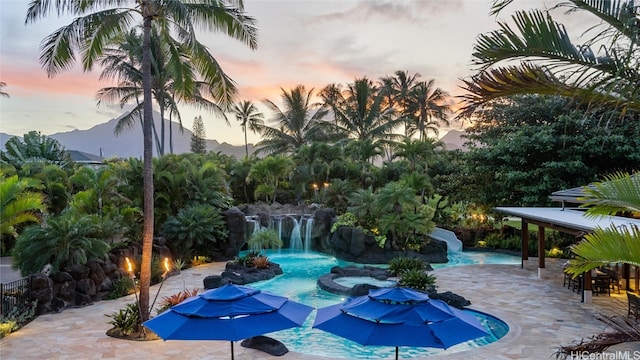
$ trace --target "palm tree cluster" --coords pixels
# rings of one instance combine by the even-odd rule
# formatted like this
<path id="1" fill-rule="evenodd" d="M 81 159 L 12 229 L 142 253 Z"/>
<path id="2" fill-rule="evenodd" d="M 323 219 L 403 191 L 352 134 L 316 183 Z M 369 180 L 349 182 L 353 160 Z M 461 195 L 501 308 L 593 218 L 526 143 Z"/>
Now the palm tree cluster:
<path id="1" fill-rule="evenodd" d="M 310 145 L 316 142 L 326 142 L 352 148 L 364 162 L 370 161 L 377 156 L 386 154 L 388 159 L 392 156 L 391 148 L 398 145 L 406 138 L 416 137 L 421 140 L 427 140 L 429 131 L 437 135 L 440 124 L 449 125 L 451 106 L 447 92 L 435 86 L 435 80 L 418 81 L 419 74 L 410 75 L 407 71 L 396 71 L 394 76 L 383 77 L 376 83 L 366 77 L 355 79 L 353 83 L 343 86 L 339 84 L 329 84 L 315 94 L 315 89 L 307 90 L 303 84 L 289 90 L 281 89 L 281 107 L 271 100 L 264 100 L 264 104 L 272 114 L 266 124 L 254 104 L 247 101 L 237 104 L 233 110 L 237 120 L 241 122 L 246 141 L 247 129 L 259 134 L 263 139 L 256 144 L 258 153 L 275 154 L 292 154 L 305 145 Z M 314 96 L 320 99 L 314 102 Z"/>
<path id="2" fill-rule="evenodd" d="M 144 205 L 144 219 L 140 303 L 144 321 L 148 318 L 151 259 L 153 238 L 153 182 L 152 99 L 158 101 L 161 108 L 180 100 L 194 101 L 199 96 L 204 95 L 196 84 L 189 81 L 190 77 L 179 75 L 179 70 L 201 75 L 209 97 L 224 106 L 232 99 L 236 92 L 235 84 L 222 72 L 219 65 L 206 46 L 198 41 L 196 29 L 220 32 L 240 41 L 254 50 L 257 46 L 257 32 L 254 19 L 246 14 L 242 0 L 202 0 L 198 1 L 162 0 L 99 0 L 92 1 L 76 0 L 68 1 L 34 0 L 29 3 L 26 19 L 27 24 L 55 12 L 59 15 L 68 14 L 75 17 L 71 23 L 58 29 L 44 39 L 41 45 L 41 63 L 50 77 L 69 68 L 76 59 L 76 54 L 81 55 L 82 68 L 88 72 L 105 55 L 109 55 L 110 46 L 118 47 L 134 29 L 141 40 L 141 49 L 124 49 L 122 61 L 139 65 L 140 73 L 139 77 L 130 71 L 112 73 L 127 86 L 141 84 L 142 94 L 142 119 L 144 150 Z M 159 68 L 160 62 L 152 60 L 161 53 L 170 63 L 165 72 Z M 168 94 L 166 86 L 170 82 L 180 92 Z M 140 93 L 129 91 L 131 97 Z"/>

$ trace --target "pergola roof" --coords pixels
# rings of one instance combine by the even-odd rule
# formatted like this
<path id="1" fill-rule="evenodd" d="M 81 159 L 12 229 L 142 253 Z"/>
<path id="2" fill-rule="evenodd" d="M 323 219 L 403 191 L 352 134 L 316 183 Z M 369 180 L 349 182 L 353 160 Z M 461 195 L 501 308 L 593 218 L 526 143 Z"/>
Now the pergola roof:
<path id="1" fill-rule="evenodd" d="M 567 233 L 576 235 L 582 233 L 588 233 L 592 232 L 597 228 L 606 228 L 612 225 L 618 227 L 635 225 L 640 227 L 640 220 L 630 218 L 615 216 L 600 216 L 596 218 L 586 217 L 584 209 L 554 208 L 516 207 L 496 207 L 495 210 L 508 215 L 518 217 L 528 222 Z"/>

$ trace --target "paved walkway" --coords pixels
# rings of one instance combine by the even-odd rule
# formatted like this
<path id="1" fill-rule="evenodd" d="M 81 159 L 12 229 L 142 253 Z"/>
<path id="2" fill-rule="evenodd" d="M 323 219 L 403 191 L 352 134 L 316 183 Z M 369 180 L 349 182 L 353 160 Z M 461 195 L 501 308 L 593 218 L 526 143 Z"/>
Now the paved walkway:
<path id="1" fill-rule="evenodd" d="M 592 304 L 581 304 L 579 295 L 563 287 L 559 261 L 549 259 L 546 280 L 537 280 L 536 260 L 532 258 L 530 267 L 524 269 L 511 265 L 474 265 L 434 270 L 439 291 L 451 291 L 461 294 L 472 302 L 472 308 L 495 315 L 506 322 L 510 328 L 509 333 L 501 340 L 483 347 L 462 352 L 432 356 L 427 359 L 551 359 L 558 347 L 598 333 L 605 329 L 604 324 L 595 318 L 594 314 L 626 315 L 626 294 L 622 293 L 595 297 Z M 134 300 L 133 295 L 121 299 L 97 302 L 93 305 L 82 308 L 68 309 L 58 314 L 42 315 L 17 332 L 10 334 L 0 341 L 0 359 L 151 359 L 155 360 L 168 359 L 230 359 L 230 343 L 221 341 L 152 341 L 140 342 L 114 339 L 105 334 L 110 327 L 106 314 L 111 314 Z M 163 285 L 160 297 L 173 294 L 183 289 L 202 288 L 202 278 L 208 275 L 218 274 L 224 269 L 224 263 L 214 263 L 186 270 L 179 275 L 168 278 Z M 245 349 L 237 343 L 235 347 L 235 358 L 239 360 L 251 360 L 273 359 L 328 360 L 326 357 L 305 355 L 291 352 L 281 357 L 273 357 L 252 349 Z M 157 285 L 151 288 L 152 297 L 157 290 Z"/>

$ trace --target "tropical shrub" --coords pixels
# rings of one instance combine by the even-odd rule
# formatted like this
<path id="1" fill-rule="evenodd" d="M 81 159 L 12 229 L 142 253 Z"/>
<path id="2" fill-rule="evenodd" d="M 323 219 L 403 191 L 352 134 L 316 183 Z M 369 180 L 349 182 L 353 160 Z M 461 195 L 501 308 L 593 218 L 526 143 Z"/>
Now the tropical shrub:
<path id="1" fill-rule="evenodd" d="M 238 256 L 234 259 L 234 263 L 240 265 L 244 266 L 249 267 L 253 266 L 254 259 L 259 256 L 260 256 L 260 253 L 256 251 L 250 251 L 243 256 Z"/>
<path id="2" fill-rule="evenodd" d="M 190 297 L 196 296 L 200 290 L 196 289 L 188 290 L 184 290 L 172 295 L 163 297 L 158 309 L 157 308 L 157 313 L 159 314 L 180 303 Z"/>
<path id="3" fill-rule="evenodd" d="M 407 271 L 413 270 L 424 271 L 426 266 L 424 260 L 418 258 L 402 257 L 396 257 L 389 262 L 388 271 L 392 276 L 398 276 Z"/>
<path id="4" fill-rule="evenodd" d="M 400 274 L 399 283 L 400 286 L 407 287 L 418 290 L 428 292 L 434 291 L 436 287 L 435 284 L 436 280 L 435 276 L 429 274 L 423 270 L 413 269 L 405 271 Z"/>
<path id="5" fill-rule="evenodd" d="M 0 159 L 16 168 L 20 174 L 25 175 L 38 174 L 47 164 L 56 164 L 62 167 L 73 166 L 73 163 L 68 153 L 58 141 L 36 131 L 31 131 L 23 135 L 23 140 L 16 136 L 9 139 L 5 144 L 5 151 L 0 151 Z"/>
<path id="6" fill-rule="evenodd" d="M 41 181 L 42 183 L 41 191 L 45 197 L 44 201 L 47 207 L 47 212 L 51 214 L 59 214 L 67 207 L 70 198 L 68 172 L 59 166 L 51 164 L 44 167 L 41 172 L 33 174 L 33 177 Z"/>
<path id="7" fill-rule="evenodd" d="M 278 233 L 275 229 L 269 228 L 265 228 L 257 231 L 252 234 L 248 242 L 249 247 L 251 250 L 258 251 L 269 248 L 273 249 L 277 249 L 283 246 L 282 241 L 279 237 Z"/>
<path id="8" fill-rule="evenodd" d="M 107 299 L 116 299 L 130 294 L 134 292 L 134 281 L 129 277 L 124 276 L 117 279 L 112 282 L 112 288 L 110 293 Z"/>
<path id="9" fill-rule="evenodd" d="M 253 262 L 253 266 L 259 269 L 265 269 L 269 268 L 270 259 L 266 256 L 262 256 L 262 255 L 254 258 L 252 264 Z"/>
<path id="10" fill-rule="evenodd" d="M 173 253 L 179 258 L 189 258 L 197 254 L 210 255 L 214 244 L 227 238 L 228 234 L 228 230 L 224 221 L 218 209 L 208 205 L 194 205 L 180 210 L 176 217 L 170 217 L 165 223 L 162 228 L 162 232 L 167 239 L 167 243 Z"/>
<path id="11" fill-rule="evenodd" d="M 124 335 L 129 335 L 138 330 L 138 329 L 141 324 L 139 307 L 137 303 L 129 303 L 123 308 L 109 315 L 106 314 L 104 315 L 112 319 L 107 323 L 113 326 L 113 329 L 118 331 Z"/>
<path id="12" fill-rule="evenodd" d="M 331 232 L 335 232 L 338 228 L 342 226 L 353 227 L 357 226 L 358 222 L 357 218 L 354 214 L 350 212 L 347 212 L 337 216 L 336 220 L 333 224 L 331 230 Z"/>
<path id="13" fill-rule="evenodd" d="M 45 226 L 35 225 L 27 227 L 17 239 L 16 244 L 12 252 L 15 266 L 25 275 L 41 271 L 45 265 L 50 264 L 53 270 L 61 270 L 68 266 L 77 264 L 84 265 L 91 258 L 105 259 L 109 250 L 109 245 L 102 239 L 103 233 L 96 215 L 78 215 L 71 211 L 66 211 L 59 215 L 49 217 Z"/>
<path id="14" fill-rule="evenodd" d="M 208 257 L 204 256 L 194 256 L 191 260 L 191 266 L 198 266 L 210 262 L 210 260 Z"/>
<path id="15" fill-rule="evenodd" d="M 0 236 L 6 235 L 8 239 L 13 239 L 18 236 L 17 228 L 24 224 L 40 221 L 39 213 L 45 211 L 44 198 L 40 192 L 35 191 L 41 187 L 40 182 L 31 178 L 25 178 L 19 179 L 17 175 L 6 177 L 0 171 L 0 177 L 2 180 L 0 183 Z M 0 250 L 2 253 L 10 247 L 3 241 L 0 245 Z"/>

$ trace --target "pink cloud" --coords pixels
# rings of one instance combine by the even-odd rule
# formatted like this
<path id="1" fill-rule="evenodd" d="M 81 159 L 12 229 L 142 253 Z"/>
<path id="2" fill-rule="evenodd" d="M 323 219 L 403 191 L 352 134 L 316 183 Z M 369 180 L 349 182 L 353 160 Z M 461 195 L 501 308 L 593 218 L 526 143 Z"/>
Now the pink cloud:
<path id="1" fill-rule="evenodd" d="M 27 96 L 37 93 L 48 93 L 62 95 L 74 95 L 85 96 L 93 98 L 94 95 L 99 88 L 109 86 L 108 82 L 101 82 L 97 80 L 99 73 L 95 71 L 91 73 L 85 73 L 73 70 L 59 74 L 52 78 L 49 78 L 44 70 L 39 68 L 26 68 L 18 66 L 5 65 L 2 74 L 2 81 L 7 84 L 6 90 L 13 96 Z"/>

